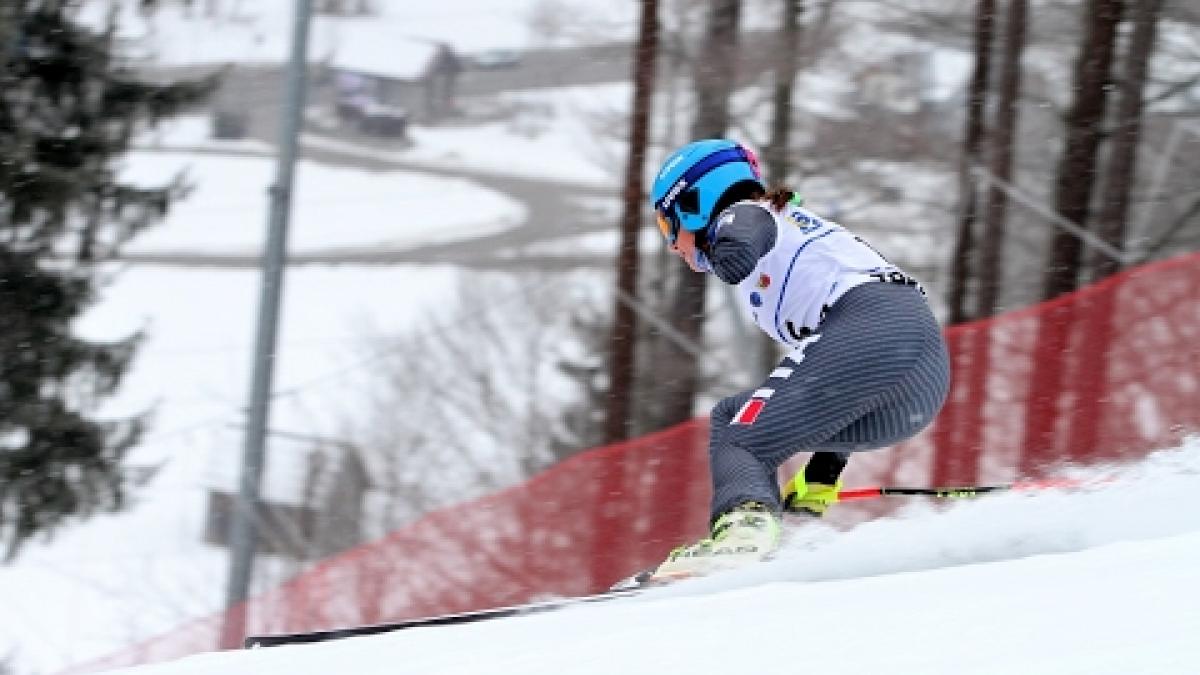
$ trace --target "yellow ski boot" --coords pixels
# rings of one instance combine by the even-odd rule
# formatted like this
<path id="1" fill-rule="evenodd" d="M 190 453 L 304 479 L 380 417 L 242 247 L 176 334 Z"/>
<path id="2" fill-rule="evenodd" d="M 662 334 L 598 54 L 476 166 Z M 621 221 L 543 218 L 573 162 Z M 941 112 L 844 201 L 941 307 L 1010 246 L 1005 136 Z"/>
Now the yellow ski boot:
<path id="1" fill-rule="evenodd" d="M 830 505 L 838 501 L 838 492 L 842 486 L 840 481 L 830 484 L 806 482 L 804 476 L 804 471 L 800 471 L 783 487 L 783 507 L 785 512 L 818 517 L 823 516 Z"/>
<path id="2" fill-rule="evenodd" d="M 690 545 L 676 548 L 649 578 L 648 583 L 653 584 L 701 576 L 763 560 L 773 553 L 779 545 L 781 530 L 779 517 L 763 504 L 758 502 L 745 502 L 722 515 L 714 522 L 710 536 Z"/>

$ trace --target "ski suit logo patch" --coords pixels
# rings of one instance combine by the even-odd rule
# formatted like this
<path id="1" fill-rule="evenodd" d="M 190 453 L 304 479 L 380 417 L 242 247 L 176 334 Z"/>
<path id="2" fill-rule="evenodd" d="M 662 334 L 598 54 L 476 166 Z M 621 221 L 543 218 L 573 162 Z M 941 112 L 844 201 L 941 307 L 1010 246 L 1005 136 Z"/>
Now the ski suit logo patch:
<path id="1" fill-rule="evenodd" d="M 775 390 L 770 388 L 760 388 L 753 393 L 751 398 L 746 402 L 734 417 L 730 424 L 735 425 L 750 425 L 754 423 L 764 409 L 768 399 L 774 394 Z"/>
<path id="2" fill-rule="evenodd" d="M 731 424 L 738 425 L 749 425 L 753 424 L 760 414 L 766 403 L 766 400 L 760 399 L 750 399 L 742 407 L 732 421 Z"/>
<path id="3" fill-rule="evenodd" d="M 794 224 L 799 227 L 802 233 L 808 234 L 824 227 L 826 223 L 821 218 L 798 209 L 792 209 L 787 212 L 786 216 Z"/>

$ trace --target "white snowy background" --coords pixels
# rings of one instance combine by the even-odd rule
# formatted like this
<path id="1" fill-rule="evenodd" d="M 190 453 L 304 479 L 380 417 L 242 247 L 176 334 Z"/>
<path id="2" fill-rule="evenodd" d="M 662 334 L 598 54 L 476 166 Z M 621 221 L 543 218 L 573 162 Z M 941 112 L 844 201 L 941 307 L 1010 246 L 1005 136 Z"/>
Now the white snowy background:
<path id="1" fill-rule="evenodd" d="M 808 527 L 776 563 L 605 605 L 478 626 L 421 630 L 330 645 L 202 656 L 139 670 L 150 673 L 510 672 L 515 673 L 803 671 L 928 673 L 1189 673 L 1200 669 L 1200 510 L 1190 506 L 1200 488 L 1200 447 L 1193 441 L 1138 466 L 1118 469 L 1121 480 L 1082 494 L 1005 495 L 939 512 L 918 504 L 898 518 L 840 533 Z M 110 339 L 144 328 L 148 336 L 122 390 L 104 413 L 118 416 L 154 409 L 153 428 L 129 459 L 134 465 L 159 468 L 126 513 L 100 517 L 29 546 L 13 565 L 0 567 L 0 652 L 21 675 L 48 674 L 104 655 L 218 609 L 225 593 L 226 553 L 201 543 L 205 497 L 210 487 L 232 487 L 238 465 L 258 293 L 256 271 L 114 264 L 113 282 L 78 327 L 87 336 Z M 274 401 L 272 427 L 335 435 L 341 414 L 357 405 L 343 375 L 364 368 L 363 335 L 419 326 L 431 314 L 453 312 L 454 288 L 472 272 L 448 265 L 298 266 L 287 271 L 275 389 L 294 393 Z M 294 253 L 408 247 L 493 234 L 521 224 L 525 206 L 469 180 L 411 171 L 367 172 L 302 161 L 299 167 L 291 246 Z M 133 243 L 129 252 L 253 255 L 266 235 L 266 189 L 274 172 L 273 148 L 256 142 L 209 141 L 208 118 L 186 117 L 146 136 L 124 167 L 129 179 L 153 183 L 182 171 L 194 189 L 163 224 Z M 589 137 L 585 112 L 622 110 L 630 93 L 626 83 L 506 93 L 508 100 L 533 101 L 550 111 L 535 134 L 519 133 L 499 122 L 458 128 L 414 128 L 409 150 L 375 149 L 309 133 L 305 146 L 402 159 L 414 165 L 545 177 L 586 186 L 616 185 L 610 147 Z M 281 62 L 287 52 L 292 3 L 287 0 L 225 0 L 220 20 L 187 19 L 172 5 L 145 21 L 125 2 L 124 31 L 157 65 Z M 537 0 L 447 0 L 423 3 L 381 1 L 384 17 L 374 21 L 319 19 L 314 25 L 314 59 L 346 40 L 386 42 L 394 34 L 448 40 L 464 53 L 549 45 L 529 28 Z M 607 38 L 632 34 L 632 3 L 579 2 Z M 599 233 L 572 242 L 579 250 L 612 251 L 616 233 Z M 266 495 L 285 493 L 296 477 L 280 469 L 267 473 Z M 288 467 L 288 444 L 272 444 L 272 467 Z M 113 2 L 87 3 L 93 21 Z M 915 181 L 920 172 L 893 166 L 887 169 Z M 961 60 L 949 55 L 946 68 L 961 77 Z M 276 575 L 297 571 L 278 561 Z M 592 205 L 615 213 L 614 202 Z M 835 90 L 835 80 L 812 85 Z"/>
<path id="2" fill-rule="evenodd" d="M 256 270 L 115 264 L 102 300 L 78 323 L 81 334 L 97 339 L 120 338 L 142 329 L 147 335 L 117 397 L 102 412 L 117 417 L 152 410 L 152 427 L 128 463 L 156 471 L 125 513 L 101 516 L 29 545 L 14 564 L 0 567 L 0 657 L 21 675 L 53 673 L 116 651 L 221 608 L 228 569 L 227 552 L 202 543 L 208 490 L 235 488 L 240 460 L 260 278 Z M 455 289 L 473 273 L 447 265 L 357 266 L 291 266 L 286 275 L 274 391 L 291 393 L 273 400 L 271 428 L 336 438 L 346 413 L 363 404 L 349 379 L 362 376 L 372 361 L 368 336 L 421 327 L 431 317 L 454 313 Z M 364 171 L 300 161 L 288 249 L 294 253 L 396 249 L 501 233 L 523 222 L 526 208 L 517 201 L 469 180 L 408 171 Z M 212 141 L 209 117 L 180 117 L 146 134 L 124 164 L 126 179 L 155 186 L 181 172 L 191 191 L 162 222 L 126 249 L 133 254 L 258 255 L 267 230 L 267 190 L 277 169 L 271 146 L 255 141 Z M 412 128 L 413 145 L 402 159 L 437 168 L 460 167 L 604 186 L 611 170 L 581 155 L 587 130 L 576 112 L 625 106 L 627 84 L 505 94 L 515 99 L 534 101 L 549 111 L 536 134 L 516 134 L 501 124 L 456 128 Z M 192 19 L 171 3 L 149 20 L 134 11 L 135 3 L 86 2 L 83 17 L 99 24 L 110 7 L 119 5 L 124 33 L 153 63 L 174 66 L 285 61 L 294 4 L 291 0 L 229 1 L 217 19 L 204 19 L 200 2 Z M 384 14 L 365 30 L 363 21 L 320 17 L 313 22 L 313 59 L 327 52 L 346 31 L 383 45 L 398 31 L 392 17 L 401 15 L 406 36 L 451 40 L 463 53 L 529 46 L 527 1 L 452 0 L 415 8 L 384 2 Z M 294 501 L 304 445 L 273 441 L 263 492 L 271 500 Z M 304 136 L 305 147 L 331 147 L 365 156 L 393 153 L 312 133 Z M 281 580 L 300 569 L 296 563 L 262 556 L 257 578 Z M 616 234 L 586 236 L 578 244 L 582 250 L 615 250 Z M 506 299 L 491 293 L 499 311 Z"/>

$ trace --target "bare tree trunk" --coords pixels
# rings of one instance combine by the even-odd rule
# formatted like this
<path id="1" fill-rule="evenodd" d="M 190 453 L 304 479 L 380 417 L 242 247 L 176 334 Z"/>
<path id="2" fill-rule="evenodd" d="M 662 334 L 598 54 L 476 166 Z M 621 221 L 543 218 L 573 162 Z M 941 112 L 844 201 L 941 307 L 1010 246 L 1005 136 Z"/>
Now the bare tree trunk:
<path id="1" fill-rule="evenodd" d="M 973 479 L 979 470 L 976 461 L 982 451 L 983 410 L 978 402 L 985 400 L 991 367 L 991 332 L 983 328 L 977 327 L 959 334 L 952 344 L 952 365 L 956 380 L 962 384 L 947 403 L 943 416 L 939 416 L 937 432 L 939 460 L 937 465 L 942 481 L 956 475 Z M 989 137 L 991 173 L 1006 181 L 1010 178 L 1021 78 L 1021 57 L 1024 47 L 1027 0 L 1010 0 L 1006 20 L 1001 71 L 995 121 Z M 978 247 L 977 294 L 973 317 L 985 317 L 994 314 L 1000 285 L 1003 239 L 1007 202 L 1006 195 L 994 185 L 988 192 L 983 214 L 982 233 Z M 968 191 L 962 234 L 969 235 L 977 188 L 975 179 L 969 175 L 963 183 Z M 959 301 L 963 303 L 968 272 L 962 279 L 955 277 L 955 285 L 961 284 Z M 980 153 L 984 143 L 981 134 L 975 153 Z M 960 318 L 967 318 L 964 307 Z M 974 238 L 967 236 L 968 244 Z"/>
<path id="2" fill-rule="evenodd" d="M 1149 62 L 1154 50 L 1163 0 L 1144 0 L 1134 4 L 1133 17 L 1134 26 L 1123 68 L 1120 99 L 1112 148 L 1108 158 L 1100 212 L 1097 223 L 1099 236 L 1118 249 L 1124 250 L 1130 197 L 1137 166 L 1137 152 L 1140 140 L 1145 87 Z M 1091 257 L 1092 280 L 1098 280 L 1117 272 L 1121 266 L 1120 262 L 1096 250 Z"/>
<path id="3" fill-rule="evenodd" d="M 729 98 L 733 89 L 736 72 L 738 30 L 741 11 L 741 0 L 712 0 L 703 41 L 695 64 L 696 112 L 692 132 L 693 139 L 720 137 L 725 133 L 729 125 Z"/>
<path id="4" fill-rule="evenodd" d="M 706 29 L 694 70 L 696 115 L 692 131 L 693 139 L 714 138 L 725 134 L 729 121 L 728 100 L 734 84 L 737 49 L 737 34 L 741 5 L 740 0 L 713 0 L 708 16 Z M 699 387 L 699 363 L 696 358 L 680 350 L 671 350 L 660 372 L 664 380 L 661 390 L 664 412 L 663 427 L 692 418 L 694 401 Z M 668 310 L 671 323 L 688 340 L 700 345 L 705 314 L 705 295 L 707 275 L 694 273 L 684 265 L 679 265 L 674 297 Z"/>
<path id="5" fill-rule="evenodd" d="M 1123 0 L 1087 0 L 1084 19 L 1084 34 L 1074 74 L 1074 99 L 1066 117 L 1065 144 L 1058 166 L 1055 188 L 1055 207 L 1058 213 L 1081 227 L 1088 227 L 1089 208 L 1097 173 L 1096 162 L 1103 136 L 1103 126 L 1109 94 L 1118 27 L 1123 9 Z M 1043 285 L 1043 299 L 1049 299 L 1077 288 L 1081 263 L 1082 243 L 1073 233 L 1058 230 L 1053 237 L 1049 263 Z"/>
<path id="6" fill-rule="evenodd" d="M 1124 61 L 1120 98 L 1112 146 L 1108 157 L 1097 224 L 1100 237 L 1123 250 L 1131 189 L 1135 174 L 1148 62 L 1153 51 L 1163 0 L 1144 0 L 1132 6 L 1134 26 Z M 1074 373 L 1065 379 L 1073 389 L 1068 457 L 1073 460 L 1094 456 L 1098 438 L 1103 399 L 1110 390 L 1110 374 L 1112 367 L 1111 342 L 1121 328 L 1114 317 L 1114 296 L 1108 292 L 1088 296 L 1084 319 L 1074 326 L 1078 347 L 1073 350 Z M 1093 251 L 1089 257 L 1093 279 L 1097 280 L 1117 272 L 1121 263 L 1099 251 Z"/>
<path id="7" fill-rule="evenodd" d="M 770 140 L 764 154 L 764 162 L 768 179 L 771 183 L 780 184 L 785 183 L 790 168 L 789 147 L 791 124 L 791 104 L 798 61 L 800 30 L 800 18 L 804 10 L 804 0 L 781 0 L 783 6 L 782 19 L 779 32 L 779 42 L 773 64 L 773 94 L 771 132 Z"/>
<path id="8" fill-rule="evenodd" d="M 1025 43 L 1028 0 L 1010 0 L 1005 29 L 1004 47 L 995 122 L 990 141 L 991 154 L 990 169 L 994 176 L 1006 182 L 1011 181 L 1015 132 L 1018 117 L 1022 71 L 1021 61 Z M 989 190 L 984 215 L 983 231 L 979 249 L 979 266 L 976 317 L 987 317 L 995 314 L 999 295 L 1002 285 L 1004 237 L 1008 202 L 1007 195 L 996 185 Z"/>
<path id="9" fill-rule="evenodd" d="M 634 88 L 630 122 L 629 148 L 623 194 L 620 247 L 617 258 L 614 319 L 609 350 L 610 381 L 604 431 L 604 443 L 612 443 L 629 438 L 631 429 L 630 411 L 633 388 L 636 326 L 636 316 L 629 302 L 636 295 L 639 258 L 637 244 L 644 206 L 644 167 L 648 143 L 649 120 L 658 46 L 658 0 L 642 0 L 638 37 L 634 62 Z M 622 560 L 631 541 L 619 524 L 624 514 L 620 510 L 593 508 L 591 535 L 591 584 L 597 587 L 614 580 L 604 578 L 607 560 Z M 606 462 L 594 478 L 601 496 L 629 494 L 628 476 L 622 463 Z"/>
<path id="10" fill-rule="evenodd" d="M 952 324 L 962 323 L 972 316 L 967 303 L 972 274 L 972 259 L 977 249 L 975 227 L 977 217 L 979 184 L 972 169 L 980 163 L 985 133 L 984 120 L 990 77 L 992 47 L 995 29 L 995 0 L 979 0 L 976 9 L 974 32 L 975 61 L 973 74 L 969 85 L 963 147 L 958 168 L 959 186 L 959 218 L 957 235 L 951 262 L 951 278 L 948 299 L 948 322 Z M 979 415 L 972 398 L 956 391 L 950 397 L 936 420 L 933 436 L 936 446 L 935 470 L 937 479 L 955 475 L 974 474 L 974 469 L 965 465 L 969 462 L 967 439 L 971 437 Z M 951 368 L 957 378 L 975 388 L 985 375 L 981 355 L 986 349 L 981 340 L 971 336 L 951 343 Z"/>
<path id="11" fill-rule="evenodd" d="M 610 379 L 604 441 L 610 443 L 628 438 L 630 402 L 634 369 L 636 318 L 632 308 L 622 299 L 636 297 L 638 270 L 638 252 L 637 243 L 644 206 L 644 170 L 648 141 L 648 125 L 656 64 L 658 33 L 657 0 L 642 0 L 641 14 L 634 66 L 634 88 L 630 121 L 629 147 L 623 195 L 620 248 L 617 258 L 614 318 L 610 348 Z"/>
<path id="12" fill-rule="evenodd" d="M 956 241 L 951 262 L 951 285 L 948 300 L 949 324 L 961 323 L 972 315 L 966 306 L 971 276 L 971 261 L 975 252 L 975 225 L 978 207 L 977 200 L 978 186 L 971 169 L 979 164 L 985 131 L 983 122 L 988 90 L 995 19 L 995 0 L 979 0 L 976 11 L 974 33 L 975 65 L 969 88 L 963 150 L 959 167 L 960 207 Z"/>
<path id="13" fill-rule="evenodd" d="M 1117 31 L 1123 7 L 1121 0 L 1088 0 L 1084 14 L 1084 32 L 1074 78 L 1074 98 L 1066 119 L 1066 139 L 1056 178 L 1055 207 L 1062 216 L 1082 227 L 1087 227 L 1090 202 L 1096 177 L 1096 162 L 1102 137 Z M 1071 419 L 1079 406 L 1079 401 L 1072 401 L 1070 410 L 1064 410 L 1064 392 L 1073 388 L 1067 386 L 1072 364 L 1079 368 L 1079 359 L 1093 360 L 1097 354 L 1069 353 L 1073 333 L 1087 327 L 1074 325 L 1087 313 L 1086 307 L 1067 302 L 1040 316 L 1034 341 L 1033 364 L 1025 406 L 1022 471 L 1038 471 L 1033 459 L 1072 445 L 1075 432 L 1060 433 L 1064 414 L 1072 424 L 1080 419 Z M 1052 239 L 1050 262 L 1044 279 L 1043 298 L 1049 299 L 1075 289 L 1078 283 L 1082 249 L 1081 242 L 1074 234 L 1059 230 Z M 1093 362 L 1083 367 L 1096 367 Z"/>

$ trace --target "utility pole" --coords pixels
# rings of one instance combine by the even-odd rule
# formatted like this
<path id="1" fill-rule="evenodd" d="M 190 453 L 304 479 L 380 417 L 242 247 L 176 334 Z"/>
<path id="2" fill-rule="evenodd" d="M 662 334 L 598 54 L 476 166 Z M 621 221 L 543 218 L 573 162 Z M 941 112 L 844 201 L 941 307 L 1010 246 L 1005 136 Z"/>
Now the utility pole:
<path id="1" fill-rule="evenodd" d="M 239 648 L 245 634 L 246 614 L 244 602 L 248 596 L 257 539 L 256 517 L 261 479 L 264 469 L 265 447 L 277 338 L 295 164 L 306 96 L 307 72 L 307 47 L 313 0 L 296 0 L 291 54 L 287 72 L 287 100 L 281 114 L 281 126 L 276 178 L 269 190 L 270 202 L 267 238 L 263 252 L 260 303 L 254 350 L 247 427 L 244 442 L 243 466 L 238 497 L 230 532 L 231 555 L 225 618 L 219 646 L 224 649 Z"/>

